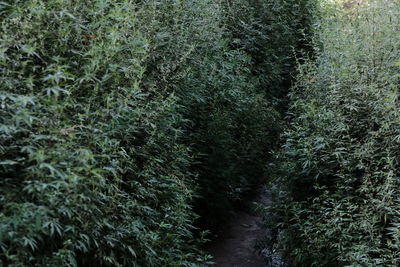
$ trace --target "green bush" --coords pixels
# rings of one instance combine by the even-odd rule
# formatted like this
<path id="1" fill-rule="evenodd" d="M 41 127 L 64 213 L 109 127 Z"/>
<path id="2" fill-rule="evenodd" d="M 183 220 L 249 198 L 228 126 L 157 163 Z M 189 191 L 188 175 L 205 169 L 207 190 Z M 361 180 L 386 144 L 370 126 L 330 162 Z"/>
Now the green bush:
<path id="1" fill-rule="evenodd" d="M 261 92 L 265 93 L 269 98 L 273 100 L 276 108 L 280 111 L 287 109 L 285 104 L 287 91 L 293 80 L 293 72 L 296 67 L 295 57 L 306 51 L 310 53 L 309 40 L 311 36 L 311 26 L 313 19 L 315 1 L 305 0 L 274 1 L 270 0 L 265 1 L 257 0 L 243 0 L 241 1 L 225 1 L 227 12 L 227 27 L 232 36 L 232 47 L 246 52 L 251 58 L 251 71 L 253 75 L 253 82 Z"/>
<path id="2" fill-rule="evenodd" d="M 400 265 L 399 240 L 399 155 L 398 147 L 400 114 L 398 105 L 400 42 L 398 27 L 400 20 L 400 4 L 394 0 L 377 1 L 371 0 L 348 9 L 323 2 L 326 17 L 317 24 L 317 58 L 300 66 L 299 83 L 292 89 L 290 110 L 292 124 L 286 135 L 287 141 L 280 156 L 282 177 L 276 181 L 280 185 L 275 208 L 284 231 L 283 244 L 295 266 L 396 266 Z"/>
<path id="3" fill-rule="evenodd" d="M 203 222 L 214 227 L 220 225 L 222 220 L 228 218 L 233 205 L 255 186 L 266 179 L 266 163 L 270 157 L 269 153 L 271 149 L 277 147 L 281 130 L 281 121 L 279 111 L 285 110 L 284 98 L 288 86 L 291 82 L 295 64 L 295 55 L 307 47 L 307 35 L 311 21 L 312 1 L 263 1 L 242 0 L 238 1 L 223 1 L 222 9 L 223 15 L 224 39 L 218 43 L 223 49 L 216 46 L 212 50 L 204 51 L 205 56 L 212 52 L 211 61 L 203 60 L 201 68 L 208 65 L 208 70 L 199 73 L 205 77 L 190 75 L 187 87 L 203 88 L 201 94 L 207 101 L 202 98 L 191 105 L 194 110 L 189 118 L 193 123 L 189 137 L 195 141 L 194 150 L 198 164 L 194 165 L 198 178 L 200 199 L 196 203 L 196 210 L 202 217 Z M 193 88 L 188 93 L 197 90 Z"/>
<path id="4" fill-rule="evenodd" d="M 217 222 L 230 211 L 231 204 L 263 178 L 265 161 L 280 132 L 279 115 L 275 110 L 277 91 L 294 65 L 292 47 L 301 48 L 301 22 L 299 6 L 287 2 L 262 4 L 262 10 L 269 12 L 268 19 L 249 1 L 236 2 L 232 11 L 227 2 L 208 0 L 128 1 L 95 0 L 81 1 L 8 0 L 0 2 L 1 27 L 0 37 L 0 259 L 5 266 L 193 266 L 204 264 L 207 258 L 198 248 L 200 240 L 193 234 L 195 215 L 192 206 L 208 221 Z M 246 6 L 246 21 L 235 20 L 241 5 Z M 264 35 L 272 36 L 267 41 Z"/>
<path id="5" fill-rule="evenodd" d="M 180 3 L 172 1 L 163 2 L 149 1 L 136 4 L 131 1 L 60 1 L 23 1 L 1 4 L 2 23 L 1 34 L 1 184 L 0 242 L 2 263 L 11 266 L 73 266 L 77 265 L 144 266 L 178 266 L 193 265 L 201 255 L 194 247 L 191 222 L 194 218 L 189 204 L 192 198 L 193 176 L 188 172 L 191 161 L 189 148 L 181 142 L 182 126 L 185 122 L 175 90 L 189 66 L 182 67 L 186 56 L 198 46 L 207 45 L 207 27 L 200 27 L 198 20 L 208 16 L 214 17 L 218 15 L 204 0 L 202 5 L 188 1 Z M 190 41 L 189 34 L 197 34 L 202 43 Z"/>

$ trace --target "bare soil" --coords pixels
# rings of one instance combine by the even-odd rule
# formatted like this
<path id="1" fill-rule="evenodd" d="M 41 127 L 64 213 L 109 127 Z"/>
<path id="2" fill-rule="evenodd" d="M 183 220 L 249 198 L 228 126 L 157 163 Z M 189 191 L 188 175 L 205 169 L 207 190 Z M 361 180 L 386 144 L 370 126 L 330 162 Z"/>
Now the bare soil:
<path id="1" fill-rule="evenodd" d="M 268 235 L 267 231 L 263 225 L 262 218 L 254 212 L 255 203 L 261 203 L 265 205 L 269 205 L 271 200 L 270 195 L 264 186 L 261 186 L 249 199 L 245 200 L 241 208 L 237 210 L 231 220 L 225 225 L 224 229 L 209 246 L 207 250 L 214 257 L 213 260 L 216 264 L 217 267 L 265 267 L 267 265 L 260 251 L 256 248 L 257 241 L 263 239 Z"/>

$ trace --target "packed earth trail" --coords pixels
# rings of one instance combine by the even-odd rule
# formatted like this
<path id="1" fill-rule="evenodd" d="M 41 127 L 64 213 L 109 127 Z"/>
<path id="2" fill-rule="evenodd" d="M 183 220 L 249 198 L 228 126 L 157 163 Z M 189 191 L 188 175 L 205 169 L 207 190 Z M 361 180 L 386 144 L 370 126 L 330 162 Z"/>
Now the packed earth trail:
<path id="1" fill-rule="evenodd" d="M 254 212 L 255 203 L 260 203 L 265 205 L 269 205 L 271 201 L 270 193 L 264 186 L 255 193 L 253 198 L 246 200 L 242 208 L 236 211 L 234 215 L 224 228 L 225 230 L 217 236 L 216 240 L 209 245 L 208 252 L 212 255 L 217 267 L 263 267 L 268 266 L 261 252 L 257 247 L 257 242 L 259 242 L 266 239 L 268 232 L 263 223 L 261 217 Z"/>

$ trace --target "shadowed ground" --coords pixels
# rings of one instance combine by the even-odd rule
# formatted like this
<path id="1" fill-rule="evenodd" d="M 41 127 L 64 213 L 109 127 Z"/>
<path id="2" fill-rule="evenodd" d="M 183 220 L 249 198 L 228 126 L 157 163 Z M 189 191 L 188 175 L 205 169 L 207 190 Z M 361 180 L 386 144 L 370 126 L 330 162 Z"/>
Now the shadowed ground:
<path id="1" fill-rule="evenodd" d="M 225 227 L 225 230 L 218 236 L 216 241 L 210 244 L 208 251 L 213 257 L 217 267 L 263 267 L 267 266 L 263 258 L 260 253 L 256 248 L 257 240 L 263 239 L 267 235 L 267 231 L 263 226 L 261 217 L 260 217 L 253 212 L 254 202 L 260 202 L 267 205 L 270 204 L 270 196 L 268 191 L 264 187 L 254 193 L 254 197 L 247 200 L 245 202 L 242 209 L 235 212 L 235 215 Z"/>

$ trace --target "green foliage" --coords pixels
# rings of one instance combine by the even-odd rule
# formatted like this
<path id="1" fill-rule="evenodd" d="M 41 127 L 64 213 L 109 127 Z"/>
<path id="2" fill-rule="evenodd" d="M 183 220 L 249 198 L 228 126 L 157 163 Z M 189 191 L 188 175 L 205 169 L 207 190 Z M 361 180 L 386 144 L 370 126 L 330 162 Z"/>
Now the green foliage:
<path id="1" fill-rule="evenodd" d="M 232 203 L 263 178 L 265 161 L 280 132 L 279 116 L 276 111 L 278 91 L 294 65 L 292 47 L 300 49 L 302 41 L 303 2 L 283 1 L 279 4 L 244 1 L 230 4 L 213 0 L 121 1 L 101 0 L 76 1 L 58 0 L 0 1 L 1 27 L 0 32 L 0 261 L 7 266 L 194 266 L 206 263 L 207 257 L 198 248 L 199 240 L 193 235 L 195 215 L 192 206 L 207 220 L 218 221 L 229 212 Z M 242 5 L 245 11 L 243 19 L 235 20 Z"/>
<path id="2" fill-rule="evenodd" d="M 186 91 L 185 103 L 190 103 L 189 117 L 191 122 L 189 138 L 194 142 L 194 150 L 198 164 L 194 165 L 198 178 L 200 199 L 196 204 L 196 210 L 202 217 L 202 222 L 214 227 L 220 225 L 221 221 L 228 218 L 233 204 L 237 201 L 254 186 L 265 180 L 266 163 L 271 149 L 277 146 L 281 129 L 280 116 L 277 111 L 284 110 L 283 97 L 294 70 L 296 53 L 305 47 L 305 32 L 310 24 L 311 18 L 310 13 L 311 1 L 263 1 L 241 0 L 239 1 L 222 1 L 223 25 L 226 30 L 223 35 L 224 39 L 214 40 L 218 45 L 203 52 L 203 55 L 211 55 L 202 59 L 200 67 L 202 71 L 195 71 L 189 74 L 185 88 L 192 88 Z M 198 98 L 193 98 L 193 92 L 199 92 Z"/>
<path id="3" fill-rule="evenodd" d="M 307 0 L 301 0 L 277 1 L 243 0 L 241 1 L 225 1 L 227 8 L 227 26 L 232 35 L 232 41 L 231 46 L 247 53 L 251 58 L 251 69 L 253 76 L 253 81 L 260 90 L 274 100 L 276 108 L 281 111 L 285 110 L 285 106 L 280 103 L 285 100 L 287 89 L 291 84 L 294 70 L 296 65 L 295 56 L 305 51 L 309 52 L 309 41 L 315 2 Z"/>
<path id="4" fill-rule="evenodd" d="M 400 39 L 398 29 L 400 18 L 400 4 L 394 0 L 365 2 L 348 10 L 329 5 L 324 19 L 318 24 L 316 48 L 319 53 L 315 61 L 308 61 L 300 67 L 299 83 L 292 89 L 290 113 L 292 117 L 292 125 L 286 134 L 287 141 L 279 157 L 282 177 L 276 181 L 280 185 L 275 208 L 285 233 L 282 242 L 295 266 L 396 266 L 400 265 L 399 242 L 400 211 L 399 206 L 399 128 L 400 116 L 398 102 L 399 77 Z"/>
<path id="5" fill-rule="evenodd" d="M 202 258 L 194 247 L 191 222 L 194 218 L 189 204 L 192 198 L 192 176 L 188 171 L 191 159 L 188 147 L 180 141 L 184 121 L 174 88 L 178 83 L 169 82 L 177 71 L 183 77 L 185 69 L 178 69 L 185 55 L 195 46 L 187 36 L 195 30 L 203 36 L 208 28 L 181 28 L 181 24 L 191 25 L 192 15 L 197 12 L 203 16 L 215 16 L 219 14 L 203 5 L 187 3 L 192 9 L 186 13 L 184 3 L 177 5 L 172 1 L 162 3 L 153 1 L 137 4 L 130 1 L 59 1 L 21 1 L 13 4 L 1 3 L 3 21 L 1 31 L 1 187 L 0 239 L 1 261 L 10 266 L 74 266 L 78 265 L 141 266 L 190 266 Z M 171 47 L 175 40 L 180 43 Z"/>

